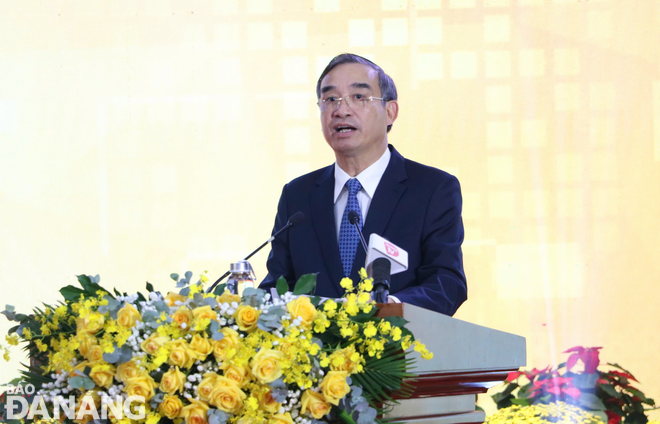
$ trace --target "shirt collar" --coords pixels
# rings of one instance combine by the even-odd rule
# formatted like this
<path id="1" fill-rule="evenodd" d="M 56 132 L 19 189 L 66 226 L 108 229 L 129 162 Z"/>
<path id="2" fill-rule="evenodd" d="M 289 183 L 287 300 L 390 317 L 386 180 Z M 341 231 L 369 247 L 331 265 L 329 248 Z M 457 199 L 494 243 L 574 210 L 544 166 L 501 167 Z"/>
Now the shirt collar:
<path id="1" fill-rule="evenodd" d="M 362 188 L 370 198 L 373 198 L 376 189 L 389 163 L 391 155 L 389 148 L 386 148 L 382 156 L 375 162 L 356 176 L 356 177 L 362 186 Z M 335 180 L 334 203 L 336 203 L 339 196 L 344 188 L 347 181 L 352 177 L 349 175 L 335 162 L 334 173 Z"/>

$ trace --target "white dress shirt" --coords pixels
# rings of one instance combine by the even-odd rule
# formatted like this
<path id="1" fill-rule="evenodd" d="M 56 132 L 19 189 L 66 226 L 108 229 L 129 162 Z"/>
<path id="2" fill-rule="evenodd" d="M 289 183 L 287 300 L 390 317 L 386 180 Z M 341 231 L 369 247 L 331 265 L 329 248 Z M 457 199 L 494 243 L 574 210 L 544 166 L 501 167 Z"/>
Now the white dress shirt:
<path id="1" fill-rule="evenodd" d="M 389 163 L 391 155 L 389 148 L 386 148 L 384 154 L 375 162 L 355 177 L 363 187 L 357 194 L 357 199 L 361 209 L 362 227 L 364 226 L 370 205 L 377 187 Z M 334 202 L 334 211 L 336 226 L 337 240 L 339 236 L 341 221 L 347 204 L 348 196 L 348 189 L 345 185 L 348 180 L 354 178 L 349 175 L 335 162 L 334 173 L 335 179 Z"/>

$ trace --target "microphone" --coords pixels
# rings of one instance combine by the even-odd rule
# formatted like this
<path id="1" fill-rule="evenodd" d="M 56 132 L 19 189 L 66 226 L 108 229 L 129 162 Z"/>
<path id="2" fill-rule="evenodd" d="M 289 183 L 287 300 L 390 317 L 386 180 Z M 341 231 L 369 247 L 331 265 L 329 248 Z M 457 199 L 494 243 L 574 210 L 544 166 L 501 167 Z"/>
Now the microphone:
<path id="1" fill-rule="evenodd" d="M 265 242 L 243 259 L 246 261 L 269 243 L 273 241 L 276 237 L 285 231 L 289 228 L 304 221 L 305 217 L 304 212 L 298 211 L 291 216 L 288 220 L 286 225 L 276 232 Z M 224 274 L 211 285 L 207 291 L 209 293 L 225 278 L 232 272 L 228 271 Z"/>
<path id="2" fill-rule="evenodd" d="M 373 271 L 374 300 L 378 303 L 388 303 L 388 298 L 390 286 L 389 281 L 391 277 L 390 271 L 391 269 L 391 264 L 388 258 L 381 257 L 374 260 L 372 269 Z"/>
<path id="3" fill-rule="evenodd" d="M 352 210 L 348 212 L 348 219 L 351 224 L 355 226 L 358 232 L 362 246 L 365 251 L 366 254 L 368 250 L 367 245 L 362 232 L 359 226 L 360 217 L 358 213 L 356 211 Z"/>

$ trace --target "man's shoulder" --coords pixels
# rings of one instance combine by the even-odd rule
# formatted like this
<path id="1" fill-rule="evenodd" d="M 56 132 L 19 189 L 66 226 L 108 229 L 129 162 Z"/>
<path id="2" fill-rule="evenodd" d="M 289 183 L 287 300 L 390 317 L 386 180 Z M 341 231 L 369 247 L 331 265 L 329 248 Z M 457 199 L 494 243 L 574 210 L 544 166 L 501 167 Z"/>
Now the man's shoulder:
<path id="1" fill-rule="evenodd" d="M 298 177 L 292 180 L 286 184 L 287 189 L 298 191 L 298 190 L 302 190 L 311 189 L 319 183 L 325 180 L 326 178 L 333 177 L 333 169 L 334 165 L 329 165 Z"/>
<path id="2" fill-rule="evenodd" d="M 408 178 L 415 180 L 424 181 L 424 182 L 434 184 L 459 182 L 458 181 L 457 177 L 445 171 L 435 167 L 427 165 L 405 158 L 404 159 L 404 164 Z"/>

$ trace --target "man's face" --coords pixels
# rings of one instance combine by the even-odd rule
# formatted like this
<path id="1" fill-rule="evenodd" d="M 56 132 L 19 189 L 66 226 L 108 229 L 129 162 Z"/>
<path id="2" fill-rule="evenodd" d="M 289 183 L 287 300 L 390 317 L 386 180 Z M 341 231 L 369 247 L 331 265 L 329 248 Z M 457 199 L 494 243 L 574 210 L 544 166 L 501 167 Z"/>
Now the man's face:
<path id="1" fill-rule="evenodd" d="M 356 94 L 366 97 L 382 97 L 378 83 L 378 72 L 367 65 L 356 63 L 349 63 L 340 65 L 331 70 L 323 79 L 321 83 L 321 100 L 331 97 L 343 98 L 338 107 L 321 107 L 321 121 L 324 137 L 336 154 L 343 157 L 358 157 L 371 158 L 379 152 L 382 153 L 387 144 L 386 131 L 388 125 L 392 124 L 396 116 L 397 107 L 396 102 L 390 101 L 385 107 L 379 99 L 364 103 L 364 108 L 359 108 L 354 99 Z"/>

